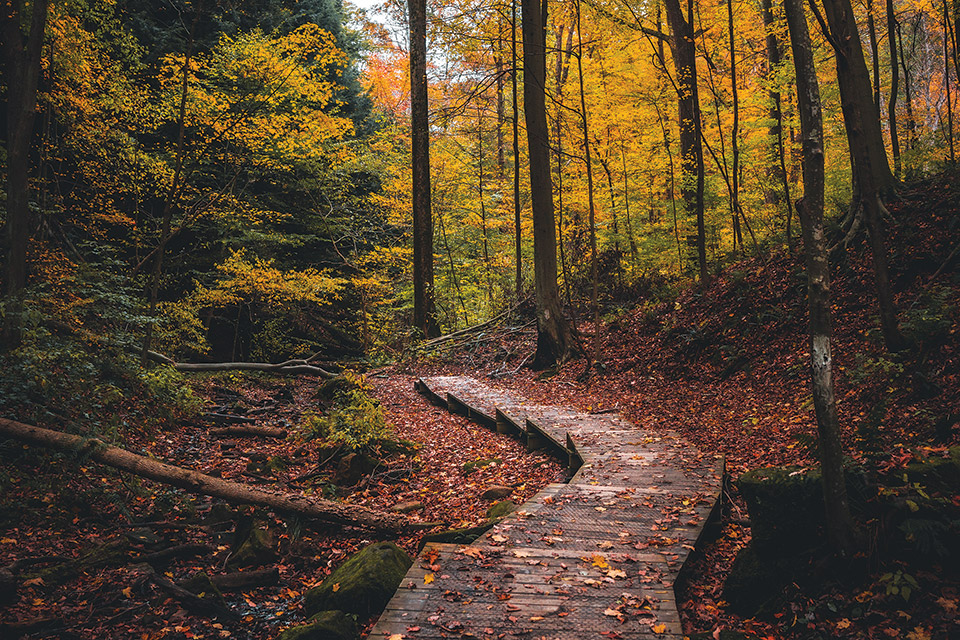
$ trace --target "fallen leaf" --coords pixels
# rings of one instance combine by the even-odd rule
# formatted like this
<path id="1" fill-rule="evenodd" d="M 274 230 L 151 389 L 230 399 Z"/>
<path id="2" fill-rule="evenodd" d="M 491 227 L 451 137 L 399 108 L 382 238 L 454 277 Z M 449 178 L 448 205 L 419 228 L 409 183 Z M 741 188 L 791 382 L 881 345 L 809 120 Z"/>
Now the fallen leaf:
<path id="1" fill-rule="evenodd" d="M 851 626 L 851 622 L 848 618 L 844 618 L 838 621 L 836 626 L 838 630 L 842 630 L 847 629 Z"/>
<path id="2" fill-rule="evenodd" d="M 936 602 L 946 611 L 949 612 L 957 612 L 957 600 L 948 599 L 944 597 L 939 597 Z M 27 584 L 26 582 L 23 584 Z"/>
<path id="3" fill-rule="evenodd" d="M 36 577 L 34 578 L 28 579 L 23 582 L 23 586 L 45 586 L 44 580 L 40 577 Z"/>
<path id="4" fill-rule="evenodd" d="M 662 623 L 658 624 L 657 624 L 652 627 L 652 631 L 657 634 L 662 634 L 666 632 L 666 625 Z"/>
<path id="5" fill-rule="evenodd" d="M 129 587 L 129 586 L 122 589 L 122 593 L 126 598 L 131 599 L 133 598 L 133 592 L 132 587 Z"/>
<path id="6" fill-rule="evenodd" d="M 340 583 L 334 583 L 332 586 L 332 590 L 334 593 L 338 591 L 340 588 Z"/>
<path id="7" fill-rule="evenodd" d="M 15 544 L 18 542 L 14 539 L 10 538 L 3 538 L 1 539 L 0 540 L 0 544 Z"/>
<path id="8" fill-rule="evenodd" d="M 434 575 L 433 573 L 429 573 L 424 576 L 424 583 L 426 584 L 430 584 L 434 582 Z"/>
<path id="9" fill-rule="evenodd" d="M 404 640 L 405 636 L 402 634 L 396 633 L 398 634 L 393 634 L 389 636 L 388 640 Z"/>
<path id="10" fill-rule="evenodd" d="M 931 635 L 929 631 L 923 627 L 918 626 L 912 631 L 907 634 L 907 640 L 931 640 Z"/>

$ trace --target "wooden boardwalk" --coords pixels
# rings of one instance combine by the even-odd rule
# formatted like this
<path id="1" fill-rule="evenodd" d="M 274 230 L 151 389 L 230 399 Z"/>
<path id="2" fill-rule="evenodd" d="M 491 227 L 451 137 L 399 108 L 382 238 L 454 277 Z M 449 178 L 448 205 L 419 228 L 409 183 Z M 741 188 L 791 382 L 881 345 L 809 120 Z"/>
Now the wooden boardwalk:
<path id="1" fill-rule="evenodd" d="M 469 546 L 440 544 L 426 545 L 368 637 L 375 640 L 460 638 L 490 640 L 683 638 L 673 586 L 687 556 L 693 550 L 721 494 L 722 461 L 704 455 L 676 436 L 647 433 L 615 414 L 588 414 L 567 408 L 536 405 L 467 377 L 436 377 L 418 381 L 417 388 L 431 401 L 497 431 L 524 439 L 529 449 L 550 448 L 568 462 L 574 474 L 569 484 L 551 484 Z"/>

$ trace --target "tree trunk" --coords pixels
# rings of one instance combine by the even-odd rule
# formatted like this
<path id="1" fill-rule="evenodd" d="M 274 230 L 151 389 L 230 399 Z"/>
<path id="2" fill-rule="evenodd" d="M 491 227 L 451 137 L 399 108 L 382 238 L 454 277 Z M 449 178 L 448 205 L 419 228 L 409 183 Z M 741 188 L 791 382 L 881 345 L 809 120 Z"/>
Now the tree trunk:
<path id="1" fill-rule="evenodd" d="M 503 43 L 503 18 L 499 4 L 497 10 L 497 54 L 495 60 L 496 86 L 496 107 L 497 115 L 496 146 L 497 176 L 501 189 L 505 171 L 505 150 L 503 128 L 505 121 L 504 78 Z"/>
<path id="2" fill-rule="evenodd" d="M 477 124 L 478 144 L 478 194 L 480 206 L 481 220 L 482 244 L 485 277 L 486 283 L 488 302 L 492 302 L 493 298 L 493 289 L 492 285 L 486 211 L 484 198 L 483 145 L 483 112 L 482 107 L 479 103 L 477 107 L 478 120 Z"/>
<path id="3" fill-rule="evenodd" d="M 433 245 L 433 226 L 431 204 L 428 102 L 426 64 L 426 0 L 409 0 L 411 99 L 413 248 L 414 310 L 414 324 L 426 338 L 437 337 L 440 333 L 436 315 L 434 296 Z"/>
<path id="4" fill-rule="evenodd" d="M 145 357 L 149 360 L 172 366 L 178 371 L 195 372 L 224 371 L 254 371 L 287 375 L 315 375 L 327 379 L 331 379 L 338 376 L 310 363 L 310 360 L 291 360 L 275 364 L 269 363 L 240 362 L 202 363 L 178 363 L 164 355 L 153 351 L 147 351 Z"/>
<path id="5" fill-rule="evenodd" d="M 893 0 L 886 0 L 886 10 L 887 32 L 890 61 L 891 82 L 890 87 L 890 94 L 888 102 L 888 121 L 890 133 L 894 166 L 894 177 L 899 181 L 901 170 L 900 148 L 896 112 L 896 108 L 899 86 L 899 69 L 897 57 L 896 22 Z"/>
<path id="6" fill-rule="evenodd" d="M 898 351 L 903 348 L 904 341 L 899 329 L 896 309 L 890 284 L 883 224 L 880 218 L 881 196 L 894 190 L 895 182 L 888 163 L 879 123 L 879 115 L 872 100 L 866 97 L 870 95 L 870 82 L 850 0 L 823 0 L 831 38 L 835 51 L 841 103 L 856 183 L 855 196 L 862 208 L 870 240 L 881 326 L 886 348 L 890 351 Z"/>
<path id="7" fill-rule="evenodd" d="M 535 292 L 538 336 L 536 352 L 531 365 L 535 368 L 548 368 L 563 361 L 569 356 L 572 342 L 570 327 L 562 314 L 557 282 L 557 248 L 550 168 L 550 154 L 545 105 L 545 49 L 542 8 L 537 0 L 521 0 L 521 17 L 524 52 L 523 56 L 525 120 L 527 128 L 531 193 L 533 216 Z"/>
<path id="8" fill-rule="evenodd" d="M 956 160 L 953 129 L 953 118 L 950 79 L 950 67 L 949 44 L 950 28 L 949 30 L 950 19 L 947 2 L 943 0 L 942 6 L 944 15 L 943 32 L 943 73 L 947 113 L 947 137 L 949 145 L 949 156 L 951 165 L 955 164 Z"/>
<path id="9" fill-rule="evenodd" d="M 696 241 L 700 281 L 705 282 L 708 276 L 706 256 L 704 208 L 704 169 L 701 136 L 701 117 L 698 92 L 695 45 L 693 23 L 693 0 L 688 0 L 687 15 L 685 19 L 679 0 L 664 0 L 668 24 L 672 33 L 670 41 L 675 70 L 677 88 L 681 153 L 681 190 L 688 214 L 695 213 L 697 224 L 697 237 Z"/>
<path id="10" fill-rule="evenodd" d="M 913 97 L 911 82 L 910 69 L 908 65 L 908 57 L 904 51 L 901 27 L 899 23 L 896 26 L 899 57 L 904 77 L 904 96 L 907 120 L 906 125 L 906 148 L 909 150 L 913 149 L 915 134 L 915 122 L 912 103 Z"/>
<path id="11" fill-rule="evenodd" d="M 865 170 L 872 173 L 872 181 L 879 195 L 883 196 L 895 191 L 896 183 L 890 169 L 883 140 L 878 111 L 872 99 L 872 87 L 855 18 L 850 0 L 823 0 L 830 41 L 836 52 L 837 77 L 841 98 L 841 104 L 847 135 L 850 140 L 851 154 L 855 159 L 857 178 L 861 178 Z M 859 165 L 865 165 L 866 169 L 861 169 Z"/>
<path id="12" fill-rule="evenodd" d="M 150 276 L 149 303 L 149 316 L 155 316 L 158 302 L 160 282 L 162 275 L 166 247 L 171 238 L 173 211 L 182 191 L 183 172 L 185 156 L 186 112 L 191 64 L 196 28 L 200 15 L 197 9 L 192 22 L 184 55 L 184 60 L 181 70 L 181 88 L 178 112 L 178 131 L 174 173 L 164 201 L 162 214 L 160 235 L 154 259 L 154 263 Z M 141 358 L 144 365 L 149 361 L 148 354 L 152 346 L 153 322 L 147 324 L 144 335 Z M 235 331 L 235 336 L 239 336 L 239 331 Z"/>
<path id="13" fill-rule="evenodd" d="M 19 345 L 21 338 L 21 295 L 26 286 L 26 263 L 30 232 L 29 184 L 30 152 L 36 113 L 38 83 L 41 69 L 41 56 L 48 11 L 48 0 L 36 0 L 32 3 L 28 34 L 22 31 L 21 2 L 5 2 L 0 15 L 0 34 L 3 38 L 2 49 L 7 88 L 6 229 L 6 266 L 4 295 L 9 302 L 3 328 L 4 348 L 11 349 Z"/>
<path id="14" fill-rule="evenodd" d="M 0 418 L 0 434 L 28 443 L 60 450 L 80 453 L 97 462 L 146 478 L 183 489 L 191 493 L 217 497 L 234 504 L 252 504 L 327 522 L 361 527 L 388 532 L 402 532 L 410 524 L 403 516 L 378 512 L 359 505 L 348 505 L 312 497 L 269 493 L 243 485 L 164 463 L 108 445 L 97 439 L 90 439 Z"/>
<path id="15" fill-rule="evenodd" d="M 518 302 L 522 297 L 522 263 L 520 183 L 519 114 L 518 75 L 519 67 L 517 29 L 517 3 L 521 0 L 512 0 L 511 33 L 512 75 L 511 73 L 513 106 L 512 113 L 512 143 L 514 163 L 513 182 L 513 193 L 515 240 L 515 281 L 516 295 Z"/>
<path id="16" fill-rule="evenodd" d="M 594 330 L 593 349 L 591 358 L 594 365 L 598 364 L 600 360 L 600 351 L 601 329 L 598 296 L 599 280 L 597 246 L 597 237 L 593 177 L 588 119 L 586 107 L 582 59 L 584 54 L 581 27 L 581 6 L 578 0 L 575 7 L 576 15 L 576 25 L 578 45 L 577 61 L 579 84 L 579 91 L 584 159 L 586 166 L 588 205 L 588 217 L 591 257 L 591 304 L 594 323 Z"/>
<path id="17" fill-rule="evenodd" d="M 733 102 L 733 120 L 731 136 L 732 153 L 731 188 L 732 209 L 734 213 L 734 227 L 736 235 L 739 236 L 741 251 L 743 251 L 743 244 L 738 215 L 743 216 L 739 199 L 740 154 L 739 147 L 739 94 L 737 82 L 737 74 L 735 40 L 735 35 L 732 0 L 727 0 L 729 48 L 731 71 L 731 87 Z"/>
<path id="18" fill-rule="evenodd" d="M 821 107 L 817 77 L 802 0 L 784 0 L 796 68 L 798 103 L 800 113 L 803 154 L 802 159 L 804 194 L 797 207 L 804 241 L 808 282 L 809 321 L 814 401 L 818 427 L 824 498 L 826 509 L 828 534 L 835 549 L 846 554 L 852 553 L 855 545 L 853 523 L 849 509 L 842 463 L 842 454 L 832 377 L 830 294 L 829 265 L 823 226 L 824 186 L 824 155 Z"/>
<path id="19" fill-rule="evenodd" d="M 873 78 L 873 97 L 878 115 L 882 113 L 880 97 L 879 47 L 877 37 L 872 0 L 867 0 L 868 39 L 871 51 Z"/>

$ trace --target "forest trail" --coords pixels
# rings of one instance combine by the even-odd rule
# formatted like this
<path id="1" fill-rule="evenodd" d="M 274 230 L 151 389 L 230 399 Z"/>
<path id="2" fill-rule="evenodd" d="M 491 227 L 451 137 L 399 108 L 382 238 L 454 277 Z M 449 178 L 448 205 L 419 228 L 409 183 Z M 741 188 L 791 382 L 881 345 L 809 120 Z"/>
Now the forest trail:
<path id="1" fill-rule="evenodd" d="M 425 546 L 368 638 L 379 640 L 402 638 L 432 639 L 456 636 L 468 638 L 683 638 L 673 587 L 689 554 L 693 550 L 721 496 L 722 461 L 701 452 L 677 436 L 648 432 L 613 413 L 590 414 L 569 408 L 530 404 L 515 395 L 495 390 L 469 377 L 445 376 L 419 380 L 418 389 L 433 402 L 497 431 L 525 439 L 529 448 L 550 448 L 569 461 L 572 477 L 568 484 L 551 484 L 470 545 L 433 544 Z"/>

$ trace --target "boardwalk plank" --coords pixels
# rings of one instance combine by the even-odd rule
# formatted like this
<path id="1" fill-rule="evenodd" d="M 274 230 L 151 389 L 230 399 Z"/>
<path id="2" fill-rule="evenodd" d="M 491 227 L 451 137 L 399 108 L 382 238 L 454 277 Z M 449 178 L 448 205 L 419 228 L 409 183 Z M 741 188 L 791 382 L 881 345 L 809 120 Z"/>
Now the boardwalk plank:
<path id="1" fill-rule="evenodd" d="M 418 381 L 417 388 L 429 401 L 497 432 L 520 438 L 531 448 L 546 448 L 571 465 L 571 484 L 551 484 L 470 545 L 427 544 L 370 634 L 370 639 L 383 640 L 399 634 L 406 639 L 462 638 L 511 640 L 595 638 L 680 639 L 682 630 L 673 589 L 674 581 L 716 507 L 720 493 L 722 464 L 672 434 L 645 432 L 614 413 L 592 414 L 565 407 L 539 405 L 467 377 L 445 376 Z"/>

